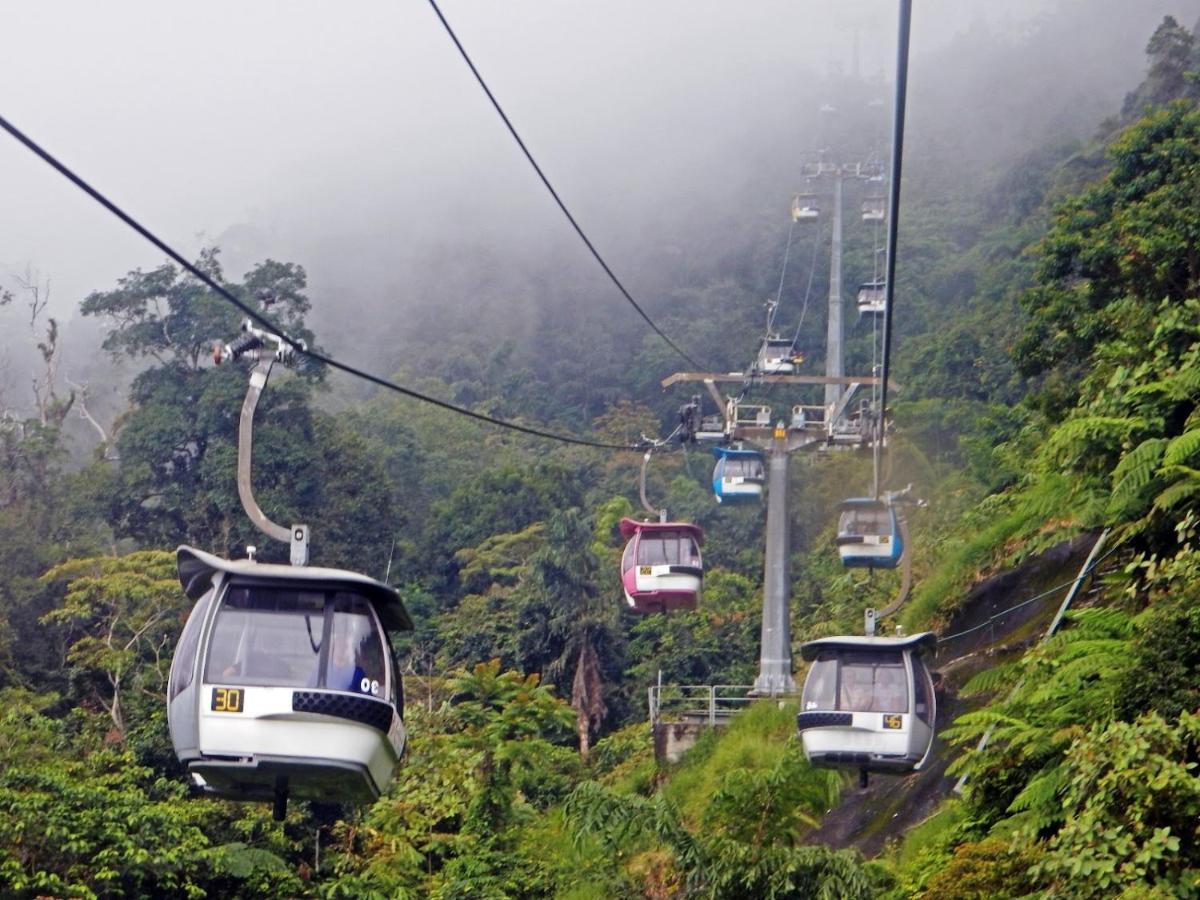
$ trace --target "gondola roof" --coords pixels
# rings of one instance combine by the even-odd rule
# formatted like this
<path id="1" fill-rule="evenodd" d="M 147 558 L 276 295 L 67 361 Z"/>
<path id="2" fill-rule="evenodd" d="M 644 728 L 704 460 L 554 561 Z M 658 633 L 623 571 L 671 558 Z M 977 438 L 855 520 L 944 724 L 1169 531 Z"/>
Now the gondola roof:
<path id="1" fill-rule="evenodd" d="M 396 590 L 366 575 L 342 569 L 262 563 L 250 560 L 228 560 L 182 544 L 176 551 L 179 579 L 187 596 L 194 601 L 199 599 L 209 587 L 216 573 L 223 572 L 249 579 L 261 579 L 277 582 L 281 581 L 348 584 L 358 588 L 372 603 L 384 627 L 393 630 L 413 630 L 413 624 Z"/>
<path id="2" fill-rule="evenodd" d="M 812 661 L 822 650 L 835 649 L 858 650 L 883 649 L 911 649 L 916 651 L 931 652 L 937 647 L 937 635 L 932 632 L 923 632 L 914 635 L 899 637 L 865 636 L 835 636 L 817 639 L 801 645 L 800 652 L 803 660 Z"/>
<path id="3" fill-rule="evenodd" d="M 712 447 L 712 455 L 719 458 L 723 457 L 749 459 L 761 459 L 763 455 L 760 451 L 752 449 L 734 448 L 718 446 Z"/>
<path id="4" fill-rule="evenodd" d="M 644 522 L 628 518 L 622 518 L 619 524 L 620 533 L 627 539 L 631 538 L 639 532 L 674 532 L 683 531 L 690 534 L 699 544 L 703 545 L 703 529 L 699 526 L 691 523 L 675 522 Z"/>
<path id="5" fill-rule="evenodd" d="M 839 510 L 859 509 L 863 508 L 886 509 L 891 508 L 881 499 L 866 497 L 860 498 L 849 498 L 844 500 L 839 503 Z"/>

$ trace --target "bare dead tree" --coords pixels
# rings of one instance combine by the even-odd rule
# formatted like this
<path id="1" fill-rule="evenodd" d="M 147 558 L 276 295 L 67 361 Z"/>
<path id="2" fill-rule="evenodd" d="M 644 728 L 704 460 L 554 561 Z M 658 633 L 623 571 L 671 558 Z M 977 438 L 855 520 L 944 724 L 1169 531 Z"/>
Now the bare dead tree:
<path id="1" fill-rule="evenodd" d="M 32 385 L 39 421 L 44 426 L 60 426 L 75 401 L 74 391 L 65 399 L 57 393 L 58 371 L 61 354 L 58 324 L 54 317 L 47 317 L 47 325 L 44 338 L 36 344 L 43 361 L 42 372 L 32 378 Z M 49 304 L 51 292 L 51 283 L 49 279 L 42 280 L 37 271 L 27 267 L 25 275 L 13 278 L 26 296 L 31 331 L 37 336 L 39 320 Z"/>
<path id="2" fill-rule="evenodd" d="M 99 434 L 102 453 L 105 460 L 115 461 L 119 459 L 115 446 L 109 433 L 88 409 L 87 405 L 88 393 L 88 383 L 75 383 L 69 376 L 64 376 L 64 380 L 72 390 L 78 405 L 80 417 L 89 423 Z"/>

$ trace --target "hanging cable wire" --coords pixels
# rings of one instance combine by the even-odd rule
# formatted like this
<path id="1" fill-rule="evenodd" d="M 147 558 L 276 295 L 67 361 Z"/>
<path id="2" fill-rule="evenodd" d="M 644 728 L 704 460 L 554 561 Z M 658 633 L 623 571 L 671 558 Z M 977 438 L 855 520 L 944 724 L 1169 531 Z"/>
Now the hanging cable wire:
<path id="1" fill-rule="evenodd" d="M 813 246 L 810 260 L 808 277 L 798 324 L 792 341 L 793 348 L 798 342 L 807 311 L 814 281 L 818 252 L 820 247 L 819 232 L 818 228 L 814 228 Z"/>
<path id="2" fill-rule="evenodd" d="M 0 115 L 0 126 L 16 139 L 71 182 L 219 296 L 234 306 L 259 325 L 277 335 L 295 351 L 314 360 L 383 388 L 476 420 L 532 436 L 570 444 L 608 450 L 643 450 L 641 445 L 624 445 L 594 441 L 546 431 L 484 414 L 426 395 L 345 363 L 307 347 L 305 343 L 286 334 L 268 318 L 238 298 L 146 228 L 5 118 Z"/>
<path id="3" fill-rule="evenodd" d="M 789 228 L 779 282 L 775 297 L 775 303 L 770 312 L 767 327 L 767 337 L 771 335 L 775 318 L 782 300 L 782 294 L 794 233 L 796 221 L 793 217 Z"/>
<path id="4" fill-rule="evenodd" d="M 907 90 L 908 65 L 912 0 L 900 0 L 898 34 L 897 67 L 889 189 L 887 250 L 885 268 L 885 291 L 880 398 L 880 430 L 882 434 L 886 412 L 893 314 L 897 242 Z"/>
<path id="5" fill-rule="evenodd" d="M 544 173 L 485 81 L 461 42 L 443 14 L 435 0 L 428 1 L 447 33 L 511 135 L 545 187 L 574 230 L 617 289 L 659 337 L 696 370 L 704 370 L 702 366 L 683 350 L 655 323 L 627 290 L 584 232 Z"/>
<path id="6" fill-rule="evenodd" d="M 1118 545 L 1112 547 L 1078 575 L 1067 581 L 1059 584 L 1016 604 L 989 616 L 986 620 L 972 627 L 947 635 L 938 635 L 938 645 L 943 645 L 948 642 L 983 629 L 993 624 L 1000 619 L 1035 602 L 1048 598 L 1059 591 L 1069 587 L 1076 582 L 1095 571 L 1104 560 L 1122 548 Z"/>

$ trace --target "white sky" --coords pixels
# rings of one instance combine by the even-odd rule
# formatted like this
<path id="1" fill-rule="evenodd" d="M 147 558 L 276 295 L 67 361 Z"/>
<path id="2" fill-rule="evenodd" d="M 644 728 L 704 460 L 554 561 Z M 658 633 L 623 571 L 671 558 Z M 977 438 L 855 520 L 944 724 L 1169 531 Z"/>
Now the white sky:
<path id="1" fill-rule="evenodd" d="M 334 282 L 339 256 L 368 273 L 419 264 L 423 247 L 470 232 L 487 240 L 524 243 L 532 254 L 573 241 L 423 0 L 341 3 L 306 0 L 190 3 L 3 0 L 0 4 L 0 112 L 188 255 L 234 226 L 250 226 L 254 260 L 267 255 L 306 264 L 316 287 Z M 830 64 L 848 65 L 856 31 L 863 72 L 892 74 L 896 10 L 894 0 L 752 0 L 609 0 L 597 4 L 574 0 L 444 0 L 443 10 L 568 203 L 601 246 L 664 240 L 662 211 L 745 181 L 765 159 L 790 160 L 801 150 L 765 134 L 763 122 L 796 120 L 812 112 L 794 106 Z M 89 290 L 109 288 L 128 269 L 158 265 L 162 256 L 5 135 L 0 135 L 0 278 L 30 266 L 53 279 L 59 312 L 71 311 Z M 915 0 L 911 113 L 921 117 L 921 61 L 971 33 L 1018 35 L 1032 27 L 1056 1 Z M 1107 30 L 1139 72 L 1142 45 L 1165 9 L 1192 25 L 1200 0 L 1064 0 L 1082 33 Z M 233 247 L 230 276 L 244 271 Z M 1113 60 L 1096 59 L 1096 71 L 1111 69 Z"/>

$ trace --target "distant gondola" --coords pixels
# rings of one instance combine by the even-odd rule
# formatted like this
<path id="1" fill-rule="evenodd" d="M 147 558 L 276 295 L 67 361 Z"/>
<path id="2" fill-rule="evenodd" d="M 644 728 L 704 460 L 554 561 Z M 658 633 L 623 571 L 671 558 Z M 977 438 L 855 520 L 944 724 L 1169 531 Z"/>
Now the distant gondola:
<path id="1" fill-rule="evenodd" d="M 816 221 L 819 217 L 819 209 L 816 194 L 797 194 L 793 199 L 791 211 L 793 221 L 799 222 L 804 221 Z"/>
<path id="2" fill-rule="evenodd" d="M 851 498 L 842 502 L 838 524 L 837 545 L 843 565 L 847 567 L 895 568 L 899 563 L 904 549 L 894 509 L 883 501 L 870 498 Z"/>
<path id="3" fill-rule="evenodd" d="M 927 632 L 909 637 L 841 636 L 814 640 L 801 646 L 801 657 L 811 663 L 802 695 L 797 724 L 807 758 L 816 766 L 849 766 L 867 772 L 901 773 L 920 769 L 928 758 L 936 728 L 936 701 L 933 680 L 922 656 L 936 648 L 936 635 Z"/>
<path id="4" fill-rule="evenodd" d="M 757 371 L 763 374 L 795 374 L 797 368 L 803 361 L 803 355 L 796 351 L 792 340 L 769 335 L 762 340 L 757 357 L 756 364 Z"/>
<path id="5" fill-rule="evenodd" d="M 857 295 L 857 306 L 860 314 L 880 315 L 885 311 L 886 301 L 886 281 L 873 281 L 860 284 Z"/>
<path id="6" fill-rule="evenodd" d="M 714 495 L 717 502 L 750 502 L 760 500 L 763 492 L 764 474 L 762 454 L 756 450 L 738 449 L 726 447 L 714 447 L 712 451 L 717 460 L 713 471 L 712 482 Z"/>
<path id="7" fill-rule="evenodd" d="M 703 539 L 703 530 L 695 524 L 672 522 L 642 522 L 626 518 L 620 521 L 620 531 L 627 541 L 622 557 L 621 572 L 625 598 L 632 611 L 640 613 L 651 613 L 695 609 L 702 589 L 703 571 L 700 549 Z"/>

